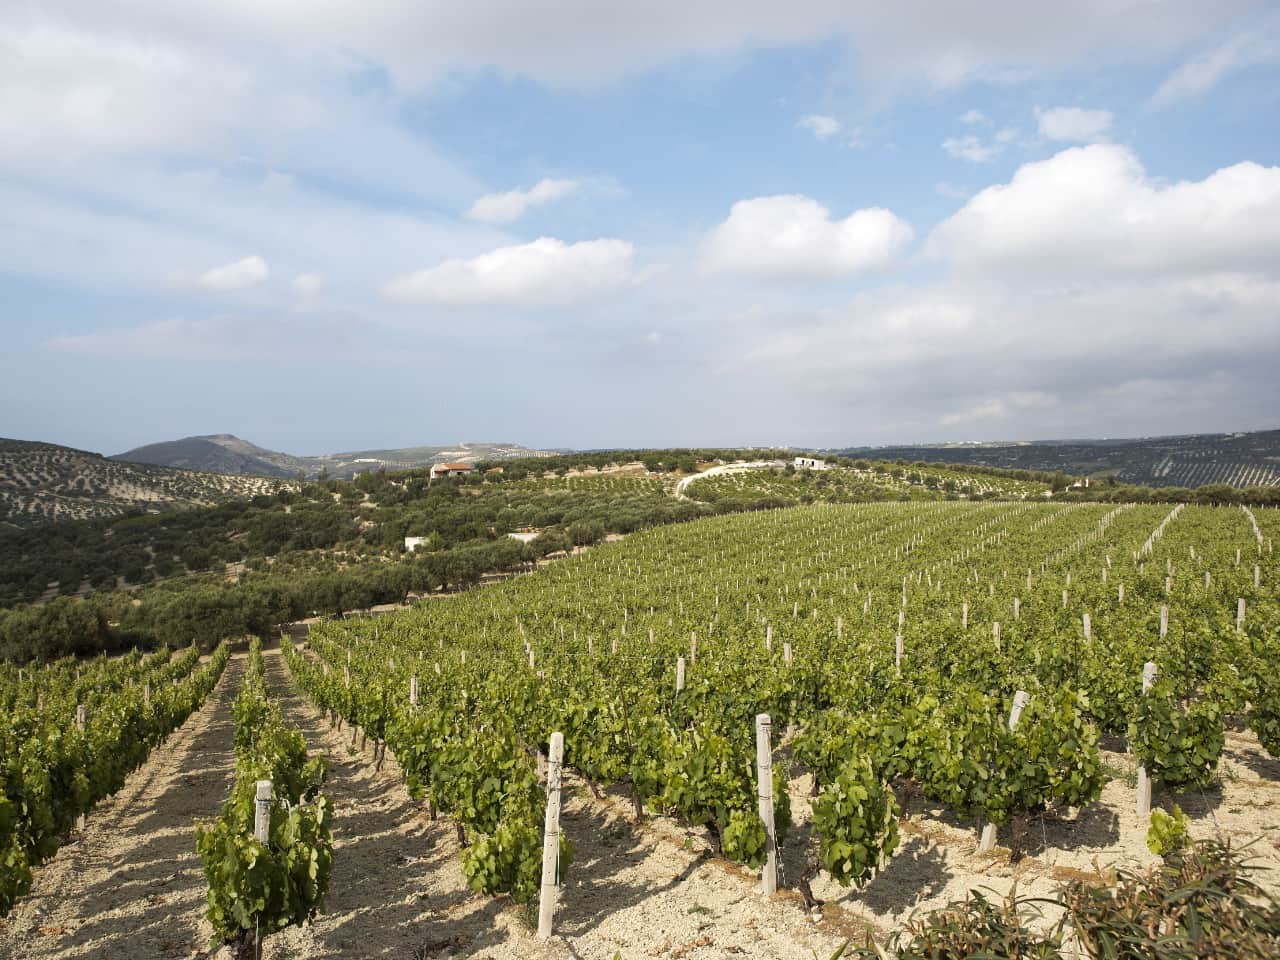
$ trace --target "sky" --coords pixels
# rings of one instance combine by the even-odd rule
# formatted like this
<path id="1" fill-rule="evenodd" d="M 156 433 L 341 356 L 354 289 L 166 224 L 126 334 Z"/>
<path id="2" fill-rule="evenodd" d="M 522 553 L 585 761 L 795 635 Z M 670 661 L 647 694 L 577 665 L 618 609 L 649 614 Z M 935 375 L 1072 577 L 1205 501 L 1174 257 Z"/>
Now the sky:
<path id="1" fill-rule="evenodd" d="M 1280 3 L 1255 0 L 983 0 L 941 5 L 925 0 L 653 0 L 506 2 L 230 0 L 198 5 L 160 0 L 6 0 L 0 17 L 0 434 L 110 453 L 181 436 L 226 432 L 295 455 L 472 440 L 574 448 L 693 445 L 848 445 L 1216 432 L 1280 427 Z"/>

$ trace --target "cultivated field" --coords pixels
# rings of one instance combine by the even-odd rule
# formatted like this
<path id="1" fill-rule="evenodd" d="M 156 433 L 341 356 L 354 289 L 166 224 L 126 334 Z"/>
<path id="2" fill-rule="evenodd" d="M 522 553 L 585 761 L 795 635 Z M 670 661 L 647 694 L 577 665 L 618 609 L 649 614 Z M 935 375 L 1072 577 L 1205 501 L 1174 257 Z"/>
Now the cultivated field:
<path id="1" fill-rule="evenodd" d="M 1249 847 L 1262 889 L 1280 893 L 1280 622 L 1274 549 L 1280 511 L 1024 501 L 825 505 L 730 515 L 643 531 L 516 579 L 383 617 L 321 622 L 302 642 L 266 651 L 256 694 L 330 766 L 327 779 L 295 797 L 299 811 L 323 796 L 332 813 L 330 894 L 312 924 L 269 936 L 267 956 L 809 957 L 898 930 L 910 916 L 981 888 L 1054 897 L 1061 883 L 1155 864 L 1137 794 L 1149 775 L 1154 807 L 1185 810 L 1193 840 L 1219 836 Z M 255 755 L 244 707 L 233 707 L 246 666 L 236 657 L 209 699 L 42 868 L 0 935 L 0 949 L 22 956 L 195 956 L 211 936 L 191 816 L 213 816 Z M 549 941 L 532 932 L 543 888 L 544 759 L 554 731 L 564 734 L 563 881 Z M 771 716 L 775 841 L 758 818 L 756 715 Z M 780 865 L 778 894 L 759 891 L 771 850 Z M 11 711 L 34 681 L 7 674 Z M 983 850 L 984 823 L 999 824 Z M 1157 672 L 1144 693 L 1144 663 Z"/>
<path id="2" fill-rule="evenodd" d="M 0 439 L 0 524 L 25 527 L 55 521 L 116 517 L 131 511 L 155 512 L 207 505 L 274 492 L 292 485 L 277 479 L 205 473 L 113 461 L 99 455 L 50 444 Z"/>

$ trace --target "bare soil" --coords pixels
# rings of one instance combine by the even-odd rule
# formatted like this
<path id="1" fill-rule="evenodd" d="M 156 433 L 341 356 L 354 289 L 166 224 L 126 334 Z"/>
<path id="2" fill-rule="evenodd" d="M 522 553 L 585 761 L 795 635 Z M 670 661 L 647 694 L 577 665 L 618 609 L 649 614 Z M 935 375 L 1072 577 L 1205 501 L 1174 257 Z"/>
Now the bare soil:
<path id="1" fill-rule="evenodd" d="M 234 657 L 207 702 L 161 745 L 115 796 L 107 799 L 88 815 L 85 832 L 71 838 L 46 865 L 37 869 L 33 890 L 0 925 L 0 958 L 177 958 L 198 955 L 209 942 L 200 928 L 205 902 L 205 883 L 193 836 L 196 817 L 214 817 L 231 789 L 234 775 L 233 726 L 230 708 L 243 673 L 244 659 Z"/>
<path id="2" fill-rule="evenodd" d="M 1017 864 L 1006 845 L 989 854 L 977 854 L 978 824 L 961 821 L 919 797 L 903 797 L 902 844 L 882 872 L 861 891 L 844 890 L 822 876 L 812 886 L 827 905 L 812 917 L 791 888 L 765 900 L 757 876 L 711 856 L 705 837 L 660 817 L 633 825 L 630 801 L 616 790 L 596 799 L 584 781 L 567 775 L 562 825 L 577 849 L 556 917 L 556 936 L 544 943 L 532 936 L 530 911 L 505 899 L 477 896 L 466 887 L 453 823 L 433 820 L 408 794 L 393 756 L 375 772 L 371 744 L 352 743 L 351 729 L 334 730 L 292 685 L 278 650 L 265 653 L 269 683 L 290 720 L 331 763 L 325 790 L 335 804 L 335 867 L 326 910 L 313 924 L 276 934 L 267 941 L 267 958 L 385 957 L 412 960 L 452 957 L 527 958 L 754 958 L 772 960 L 827 958 L 845 940 L 881 939 L 907 922 L 914 911 L 935 908 L 978 888 L 1000 898 L 1016 884 L 1019 893 L 1051 896 L 1064 881 L 1107 876 L 1110 868 L 1143 869 L 1158 861 L 1145 847 L 1146 824 L 1135 813 L 1130 759 L 1121 753 L 1105 755 L 1116 774 L 1099 803 L 1030 823 Z M 164 744 L 118 794 L 95 811 L 85 832 L 38 872 L 35 890 L 0 927 L 0 957 L 168 958 L 208 956 L 211 931 L 203 917 L 205 884 L 194 848 L 193 819 L 215 815 L 231 786 L 233 766 L 230 708 L 243 667 L 237 658 L 207 704 Z M 1191 818 L 1193 837 L 1220 835 L 1249 846 L 1261 886 L 1280 896 L 1280 762 L 1267 756 L 1249 733 L 1229 733 L 1218 785 L 1173 799 L 1156 790 L 1156 804 L 1176 799 Z M 794 886 L 810 843 L 807 774 L 790 781 L 795 826 L 783 849 L 784 879 Z"/>

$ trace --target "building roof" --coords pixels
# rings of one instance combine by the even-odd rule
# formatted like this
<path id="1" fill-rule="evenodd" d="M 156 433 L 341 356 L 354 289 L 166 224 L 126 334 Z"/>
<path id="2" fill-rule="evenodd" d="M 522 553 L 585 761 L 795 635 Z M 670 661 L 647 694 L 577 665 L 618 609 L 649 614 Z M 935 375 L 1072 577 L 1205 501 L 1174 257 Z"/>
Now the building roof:
<path id="1" fill-rule="evenodd" d="M 470 471 L 472 468 L 470 464 L 460 463 L 447 463 L 443 464 L 434 464 L 432 470 L 443 470 L 456 471 L 454 470 Z"/>

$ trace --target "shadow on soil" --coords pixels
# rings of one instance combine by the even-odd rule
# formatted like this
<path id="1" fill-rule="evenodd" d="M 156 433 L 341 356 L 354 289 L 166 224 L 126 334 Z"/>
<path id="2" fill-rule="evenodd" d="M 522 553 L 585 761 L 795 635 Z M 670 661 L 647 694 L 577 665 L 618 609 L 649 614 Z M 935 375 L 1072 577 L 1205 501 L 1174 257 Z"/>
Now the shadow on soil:
<path id="1" fill-rule="evenodd" d="M 110 854 L 109 878 L 90 886 L 74 909 L 79 917 L 90 918 L 59 943 L 55 956 L 93 944 L 94 958 L 136 958 L 189 956 L 192 925 L 203 910 L 205 885 L 200 861 L 195 851 L 194 822 L 197 817 L 213 817 L 231 789 L 235 767 L 232 749 L 234 727 L 229 706 L 238 691 L 244 661 L 232 660 L 206 706 L 214 718 L 175 756 L 176 768 L 152 769 L 140 784 L 125 787 L 133 796 L 143 798 L 137 806 L 121 805 L 91 822 L 100 837 L 149 836 L 146 842 L 119 847 Z M 169 783 L 158 796 L 147 796 L 160 777 L 168 777 Z M 130 899 L 146 902 L 141 910 L 126 908 Z M 110 915 L 123 907 L 129 910 L 125 916 Z M 94 856 L 94 850 L 88 847 L 78 856 Z"/>

